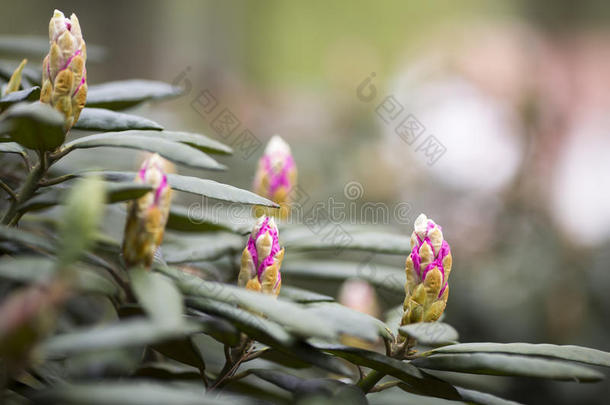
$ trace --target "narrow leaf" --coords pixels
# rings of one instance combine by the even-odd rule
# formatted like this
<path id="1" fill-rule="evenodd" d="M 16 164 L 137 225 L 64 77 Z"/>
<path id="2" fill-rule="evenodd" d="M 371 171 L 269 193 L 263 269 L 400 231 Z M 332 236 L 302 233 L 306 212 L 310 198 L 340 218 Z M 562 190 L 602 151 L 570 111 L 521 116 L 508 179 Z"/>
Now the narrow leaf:
<path id="1" fill-rule="evenodd" d="M 102 147 L 119 147 L 143 150 L 157 153 L 166 158 L 177 163 L 196 168 L 212 170 L 224 170 L 226 167 L 220 164 L 206 154 L 191 147 L 180 143 L 167 140 L 138 135 L 125 135 L 117 136 L 113 133 L 103 133 L 83 137 L 72 141 L 66 144 L 61 152 L 62 156 L 70 152 L 75 149 L 80 149 Z"/>
<path id="2" fill-rule="evenodd" d="M 105 108 L 113 110 L 119 110 L 131 107 L 146 101 L 175 97 L 181 94 L 182 90 L 179 88 L 163 82 L 146 80 L 124 80 L 89 86 L 87 97 L 87 107 L 94 107 Z"/>
<path id="3" fill-rule="evenodd" d="M 139 129 L 140 130 L 154 130 L 159 131 L 163 129 L 161 125 L 153 121 L 146 118 L 124 113 L 121 113 L 101 108 L 84 108 L 81 112 L 80 116 L 77 122 L 73 127 L 75 129 L 94 131 L 123 131 Z"/>

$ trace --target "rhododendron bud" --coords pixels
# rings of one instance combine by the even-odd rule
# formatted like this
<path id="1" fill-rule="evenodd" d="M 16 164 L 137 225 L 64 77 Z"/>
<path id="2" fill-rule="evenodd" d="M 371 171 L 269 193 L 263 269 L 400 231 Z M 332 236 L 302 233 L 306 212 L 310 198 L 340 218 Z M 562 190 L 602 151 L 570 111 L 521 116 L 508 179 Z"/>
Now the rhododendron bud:
<path id="1" fill-rule="evenodd" d="M 268 143 L 263 155 L 259 161 L 253 187 L 256 193 L 280 205 L 279 218 L 287 218 L 291 201 L 291 190 L 296 186 L 297 178 L 297 173 L 296 166 L 289 146 L 280 136 L 274 135 Z M 278 215 L 277 211 L 272 211 L 263 207 L 256 207 L 257 216 L 264 215 Z"/>
<path id="2" fill-rule="evenodd" d="M 152 190 L 136 200 L 129 201 L 127 209 L 127 216 L 122 249 L 125 262 L 128 267 L 139 266 L 151 267 L 155 251 L 162 241 L 165 227 L 168 218 L 171 198 L 171 189 L 168 183 L 165 166 L 165 160 L 155 153 L 144 161 L 135 179 L 136 183 L 152 185 Z"/>
<path id="3" fill-rule="evenodd" d="M 238 279 L 238 285 L 250 290 L 259 291 L 276 296 L 278 295 L 281 287 L 281 278 L 280 269 L 284 254 L 284 249 L 280 247 L 278 236 L 278 230 L 273 218 L 262 216 L 258 220 L 252 231 L 242 255 L 241 263 L 241 267 Z"/>
<path id="4" fill-rule="evenodd" d="M 412 250 L 406 261 L 406 271 L 407 281 L 405 286 L 406 296 L 403 307 L 404 311 L 401 325 L 419 322 L 430 322 L 438 320 L 445 308 L 449 291 L 448 280 L 452 264 L 452 259 L 449 244 L 444 240 L 441 227 L 422 213 L 416 220 L 411 238 L 411 246 Z"/>
<path id="5" fill-rule="evenodd" d="M 49 25 L 50 52 L 43 61 L 42 86 L 40 101 L 50 104 L 65 116 L 65 129 L 69 130 L 77 121 L 86 101 L 87 89 L 85 64 L 86 60 L 86 47 L 83 39 L 79 22 L 75 14 L 72 14 L 70 19 L 65 18 L 62 12 L 55 10 Z"/>

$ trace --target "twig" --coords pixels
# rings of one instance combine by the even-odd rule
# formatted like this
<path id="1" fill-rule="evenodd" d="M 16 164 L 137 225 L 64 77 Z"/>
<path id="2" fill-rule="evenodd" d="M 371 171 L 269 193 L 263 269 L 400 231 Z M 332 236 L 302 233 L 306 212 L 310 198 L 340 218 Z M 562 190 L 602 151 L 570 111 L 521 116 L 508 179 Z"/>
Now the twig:
<path id="1" fill-rule="evenodd" d="M 5 183 L 1 180 L 0 181 L 0 187 L 5 190 L 13 201 L 17 201 L 18 197 L 16 193 Z"/>
<path id="2" fill-rule="evenodd" d="M 60 176 L 57 177 L 52 179 L 46 180 L 42 180 L 38 183 L 40 187 L 44 187 L 53 185 L 58 184 L 71 179 L 74 178 L 79 177 L 75 174 L 69 174 Z"/>

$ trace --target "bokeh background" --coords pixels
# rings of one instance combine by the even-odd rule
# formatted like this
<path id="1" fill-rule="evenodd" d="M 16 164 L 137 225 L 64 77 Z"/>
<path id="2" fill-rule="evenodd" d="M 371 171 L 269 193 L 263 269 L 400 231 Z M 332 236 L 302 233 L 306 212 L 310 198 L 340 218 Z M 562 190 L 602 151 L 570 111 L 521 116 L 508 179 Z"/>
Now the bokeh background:
<path id="1" fill-rule="evenodd" d="M 313 201 L 341 201 L 362 206 L 368 202 L 381 202 L 391 208 L 406 202 L 410 208 L 408 216 L 366 219 L 408 235 L 417 214 L 423 211 L 442 225 L 455 257 L 446 320 L 460 332 L 462 341 L 537 342 L 584 345 L 610 351 L 610 30 L 610 3 L 602 1 L 378 1 L 295 2 L 271 1 L 1 1 L 0 34 L 45 36 L 53 8 L 78 15 L 88 46 L 98 45 L 106 51 L 87 64 L 89 84 L 136 77 L 173 82 L 185 88 L 184 95 L 167 103 L 145 105 L 135 111 L 171 128 L 203 133 L 231 144 L 247 128 L 262 145 L 275 133 L 290 142 L 299 170 L 300 184 Z M 493 386 L 496 393 L 530 403 L 609 403 L 610 384 L 582 385 L 531 380 L 476 377 Z M 249 188 L 262 147 L 251 154 L 238 152 L 223 162 L 232 168 L 226 173 L 180 171 Z M 204 90 L 241 122 L 233 136 L 222 140 L 210 125 L 214 117 L 192 107 Z M 82 154 L 73 159 L 88 159 L 91 166 L 134 169 L 138 155 L 113 151 L 113 162 L 99 153 Z M 397 134 L 396 125 L 410 114 L 421 126 L 421 136 L 411 144 Z M 444 152 L 431 158 L 420 145 L 432 135 Z M 376 261 L 403 267 L 404 257 L 376 257 Z M 382 118 L 397 112 L 388 110 L 388 98 L 403 111 L 388 123 Z M 398 304 L 400 299 L 379 297 L 382 310 Z M 345 194 L 347 184 L 360 186 L 358 196 Z M 323 285 L 318 288 L 336 295 L 340 285 Z M 358 210 L 346 219 L 357 226 L 362 220 Z M 42 63 L 30 57 L 30 65 Z"/>

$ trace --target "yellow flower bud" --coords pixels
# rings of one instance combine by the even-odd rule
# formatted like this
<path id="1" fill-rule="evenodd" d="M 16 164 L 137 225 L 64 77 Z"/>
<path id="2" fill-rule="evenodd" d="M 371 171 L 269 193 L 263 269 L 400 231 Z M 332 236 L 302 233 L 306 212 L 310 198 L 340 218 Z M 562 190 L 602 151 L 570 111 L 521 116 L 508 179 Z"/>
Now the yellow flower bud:
<path id="1" fill-rule="evenodd" d="M 55 10 L 49 25 L 50 50 L 43 62 L 42 85 L 40 101 L 51 105 L 65 115 L 65 131 L 70 129 L 78 120 L 80 113 L 86 102 L 87 89 L 86 74 L 86 47 L 76 15 L 72 14 L 68 20 L 61 11 Z"/>

